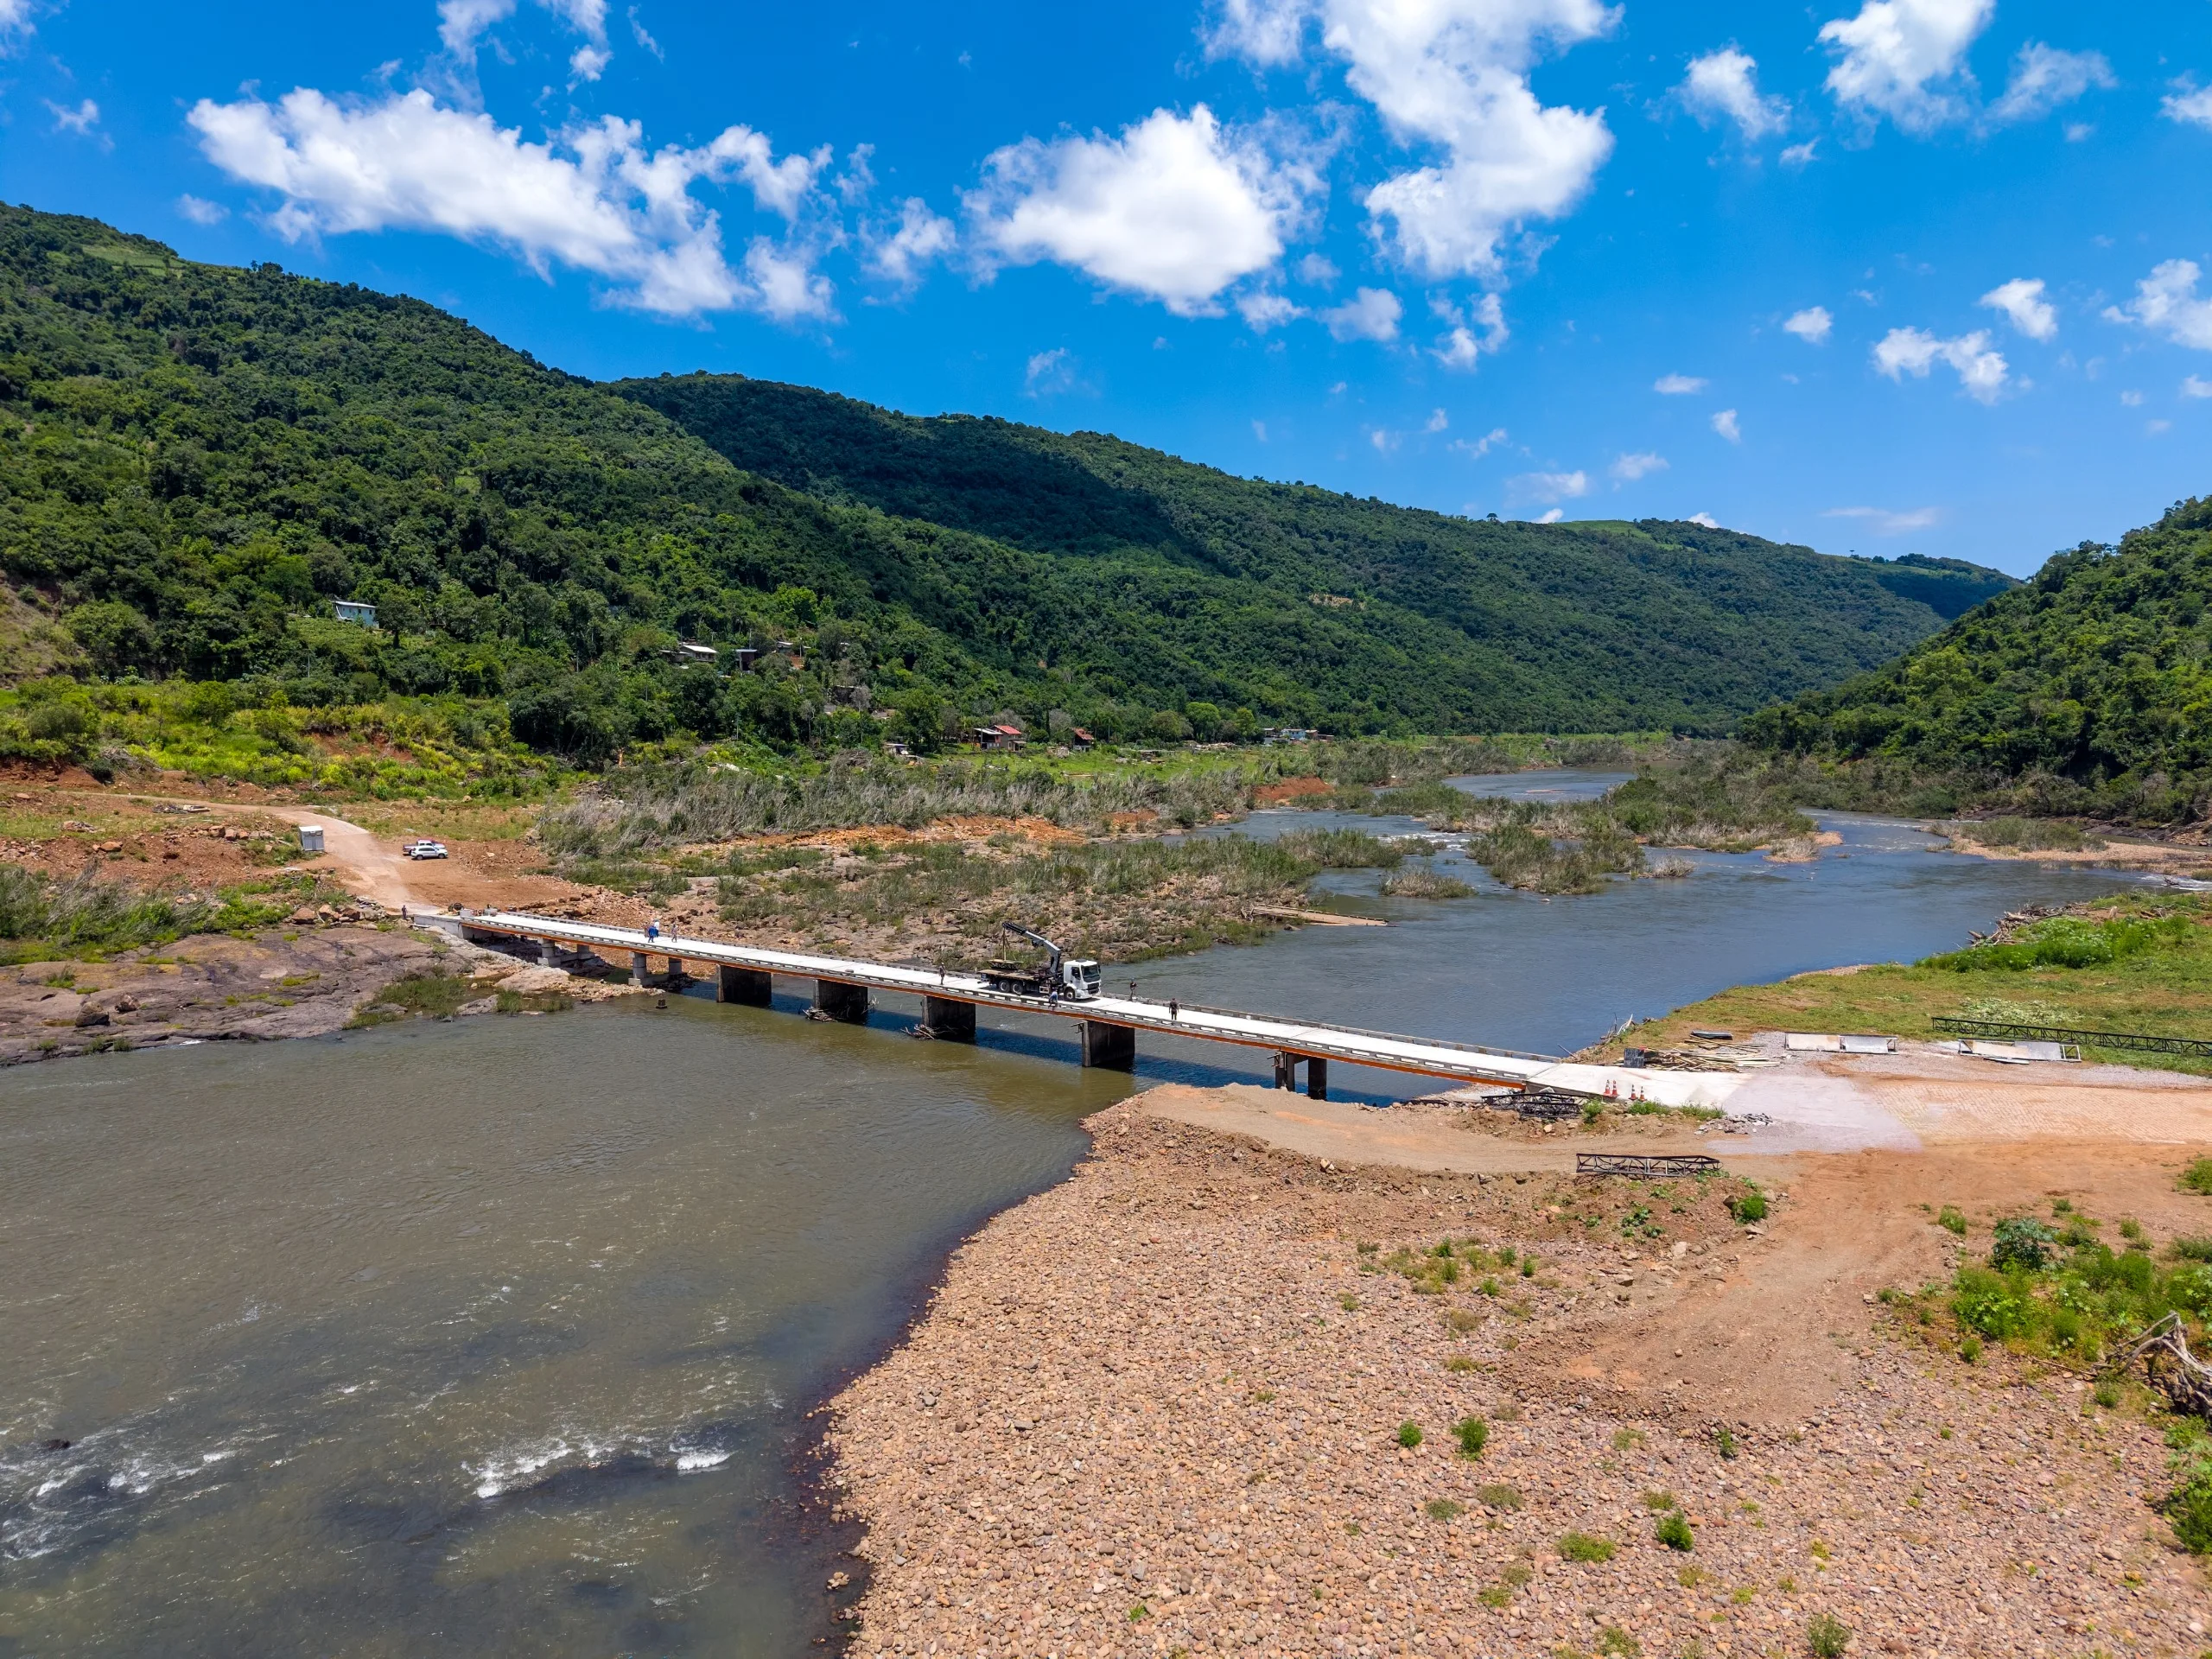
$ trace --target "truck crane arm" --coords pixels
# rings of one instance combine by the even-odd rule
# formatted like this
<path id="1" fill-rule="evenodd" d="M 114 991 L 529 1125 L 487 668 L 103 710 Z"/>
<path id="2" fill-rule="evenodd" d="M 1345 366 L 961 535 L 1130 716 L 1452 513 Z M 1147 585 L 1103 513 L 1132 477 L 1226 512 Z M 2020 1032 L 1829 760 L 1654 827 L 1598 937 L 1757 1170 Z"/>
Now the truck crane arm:
<path id="1" fill-rule="evenodd" d="M 1039 932 L 1016 923 L 1007 921 L 1002 923 L 1002 931 L 1040 947 L 1048 954 L 1050 982 L 1057 987 L 1062 982 L 1064 954 L 1058 944 Z"/>

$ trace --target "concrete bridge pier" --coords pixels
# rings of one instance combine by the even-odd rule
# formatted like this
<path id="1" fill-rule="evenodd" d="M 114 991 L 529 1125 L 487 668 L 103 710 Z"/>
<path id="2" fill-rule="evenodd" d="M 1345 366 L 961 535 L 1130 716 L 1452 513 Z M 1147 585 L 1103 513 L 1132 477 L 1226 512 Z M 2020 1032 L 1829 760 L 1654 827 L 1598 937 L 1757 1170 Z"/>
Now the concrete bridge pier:
<path id="1" fill-rule="evenodd" d="M 827 980 L 818 980 L 814 1007 L 826 1017 L 844 1023 L 866 1024 L 869 1010 L 869 991 L 866 986 Z"/>
<path id="2" fill-rule="evenodd" d="M 938 1040 L 974 1042 L 976 1039 L 976 1009 L 974 1004 L 962 1001 L 925 996 L 925 1024 Z"/>
<path id="3" fill-rule="evenodd" d="M 537 942 L 541 965 L 549 968 L 556 968 L 559 964 L 559 947 L 552 939 L 541 939 Z"/>
<path id="4" fill-rule="evenodd" d="M 1273 1086 L 1278 1090 L 1294 1090 L 1296 1087 L 1296 1073 L 1300 1057 L 1288 1052 L 1278 1052 L 1274 1057 Z"/>
<path id="5" fill-rule="evenodd" d="M 669 988 L 680 991 L 688 982 L 683 958 L 671 955 L 667 958 L 667 981 Z"/>
<path id="6" fill-rule="evenodd" d="M 643 989 L 647 985 L 648 975 L 646 954 L 641 951 L 632 951 L 631 979 L 634 986 Z"/>
<path id="7" fill-rule="evenodd" d="M 772 1000 L 772 976 L 769 972 L 754 970 L 732 965 L 721 965 L 719 969 L 716 995 L 717 1001 L 758 1007 L 769 1007 Z"/>
<path id="8" fill-rule="evenodd" d="M 1135 1030 L 1132 1027 L 1092 1020 L 1082 1021 L 1082 1063 L 1085 1067 L 1133 1071 L 1135 1055 Z"/>
<path id="9" fill-rule="evenodd" d="M 1328 1061 L 1325 1057 L 1313 1056 L 1306 1058 L 1307 1079 L 1306 1093 L 1311 1100 L 1322 1101 L 1327 1098 L 1327 1073 Z"/>

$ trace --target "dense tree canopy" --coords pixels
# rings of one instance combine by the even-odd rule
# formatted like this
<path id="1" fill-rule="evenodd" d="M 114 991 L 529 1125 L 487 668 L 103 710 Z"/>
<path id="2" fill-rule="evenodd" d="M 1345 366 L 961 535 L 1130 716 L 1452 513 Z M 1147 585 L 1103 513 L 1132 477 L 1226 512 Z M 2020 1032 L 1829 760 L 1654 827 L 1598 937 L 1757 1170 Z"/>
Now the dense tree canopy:
<path id="1" fill-rule="evenodd" d="M 283 273 L 198 265 L 90 219 L 0 207 L 0 572 L 74 637 L 85 672 L 255 683 L 261 695 L 311 709 L 391 695 L 499 699 L 523 741 L 592 762 L 625 744 L 686 734 L 786 746 L 935 741 L 964 717 L 995 711 L 1131 734 L 1249 732 L 1261 720 L 1348 730 L 1719 728 L 1774 697 L 1835 682 L 1925 637 L 1966 590 L 2004 580 L 1972 568 L 1836 559 L 1689 524 L 1494 524 L 1231 477 L 1105 438 L 957 418 L 922 423 L 801 389 L 698 376 L 600 386 L 550 369 L 423 302 Z M 750 675 L 676 660 L 677 640 L 803 646 Z M 337 620 L 338 598 L 377 604 L 378 629 Z"/>
<path id="2" fill-rule="evenodd" d="M 1751 738 L 1770 748 L 1841 757 L 1889 756 L 1923 769 L 1980 771 L 2010 778 L 2039 772 L 2076 782 L 2152 816 L 2185 815 L 2189 803 L 2212 779 L 2212 500 L 2180 502 L 2155 525 L 2129 533 L 2116 549 L 2089 543 L 2052 557 L 2029 583 L 1995 597 L 1885 668 L 1761 714 L 1746 727 Z"/>

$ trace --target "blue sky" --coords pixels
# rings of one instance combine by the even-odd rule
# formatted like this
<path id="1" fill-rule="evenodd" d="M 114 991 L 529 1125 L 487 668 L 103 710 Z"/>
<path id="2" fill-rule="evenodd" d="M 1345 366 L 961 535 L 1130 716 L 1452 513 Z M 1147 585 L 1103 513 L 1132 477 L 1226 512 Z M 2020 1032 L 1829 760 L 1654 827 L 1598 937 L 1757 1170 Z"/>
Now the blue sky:
<path id="1" fill-rule="evenodd" d="M 366 9 L 0 0 L 0 196 L 100 217 L 213 262 L 256 262 L 423 296 L 559 367 L 598 377 L 706 368 L 817 385 L 920 414 L 955 409 L 1119 435 L 1212 465 L 1455 512 L 1529 518 L 1692 517 L 1840 552 L 1952 554 L 2026 573 L 2056 548 L 2116 535 L 2212 482 L 2212 0 L 2103 10 L 2015 0 L 1825 0 L 1807 8 L 1630 0 L 1129 0 L 1109 9 L 1000 4 L 701 7 L 654 0 L 443 0 Z"/>

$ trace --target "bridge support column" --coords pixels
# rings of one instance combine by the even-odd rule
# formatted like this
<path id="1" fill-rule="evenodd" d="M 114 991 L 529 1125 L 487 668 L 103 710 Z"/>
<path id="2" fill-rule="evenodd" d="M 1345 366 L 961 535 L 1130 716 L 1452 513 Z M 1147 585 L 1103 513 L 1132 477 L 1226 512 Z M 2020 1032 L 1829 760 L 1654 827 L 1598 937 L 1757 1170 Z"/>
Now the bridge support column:
<path id="1" fill-rule="evenodd" d="M 1132 1027 L 1092 1020 L 1082 1021 L 1082 1063 L 1085 1067 L 1133 1071 L 1135 1055 L 1135 1030 Z"/>
<path id="2" fill-rule="evenodd" d="M 772 1000 L 772 977 L 770 973 L 729 965 L 720 965 L 715 998 L 718 1001 L 759 1007 L 768 1007 Z"/>
<path id="3" fill-rule="evenodd" d="M 974 1004 L 962 1001 L 925 996 L 925 1023 L 937 1039 L 972 1042 L 976 1039 L 976 1009 Z"/>
<path id="4" fill-rule="evenodd" d="M 1278 1090 L 1294 1090 L 1296 1087 L 1296 1072 L 1300 1057 L 1287 1052 L 1278 1052 L 1274 1057 L 1273 1086 Z"/>
<path id="5" fill-rule="evenodd" d="M 631 976 L 633 985 L 643 989 L 646 986 L 648 978 L 647 960 L 645 953 L 634 950 L 632 954 Z"/>
<path id="6" fill-rule="evenodd" d="M 550 968 L 558 966 L 559 949 L 556 942 L 549 938 L 537 941 L 541 965 Z"/>
<path id="7" fill-rule="evenodd" d="M 680 990 L 686 981 L 683 959 L 672 955 L 666 957 L 668 988 Z"/>
<path id="8" fill-rule="evenodd" d="M 1307 1079 L 1306 1093 L 1311 1099 L 1319 1101 L 1327 1099 L 1327 1060 L 1325 1057 L 1313 1056 L 1306 1058 Z"/>
<path id="9" fill-rule="evenodd" d="M 868 1016 L 869 994 L 868 987 L 827 980 L 818 980 L 814 1007 L 829 1018 L 843 1023 L 865 1024 Z"/>

